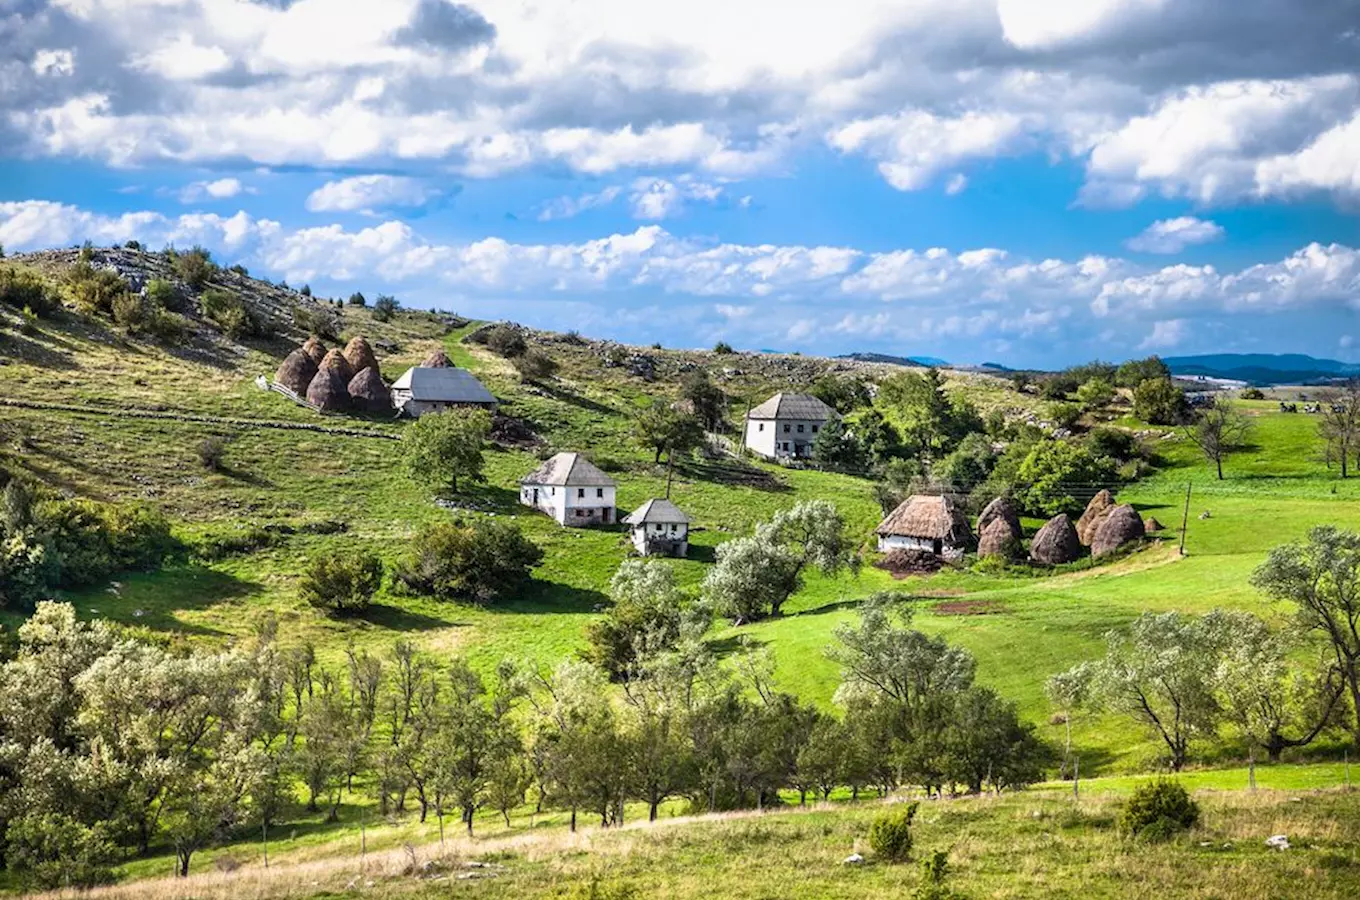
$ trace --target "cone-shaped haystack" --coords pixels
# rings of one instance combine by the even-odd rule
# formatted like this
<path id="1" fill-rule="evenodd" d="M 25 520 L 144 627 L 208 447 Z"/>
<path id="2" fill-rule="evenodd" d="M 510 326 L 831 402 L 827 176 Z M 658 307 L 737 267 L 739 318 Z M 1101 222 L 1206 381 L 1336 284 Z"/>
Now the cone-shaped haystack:
<path id="1" fill-rule="evenodd" d="M 355 337 L 349 341 L 342 353 L 356 375 L 366 369 L 371 368 L 378 372 L 378 362 L 371 346 L 364 337 Z"/>
<path id="2" fill-rule="evenodd" d="M 291 352 L 285 359 L 278 369 L 275 376 L 275 382 L 288 388 L 298 395 L 305 394 L 310 383 L 317 371 L 317 365 L 303 349 L 299 348 Z"/>
<path id="3" fill-rule="evenodd" d="M 1130 504 L 1114 507 L 1103 519 L 1095 534 L 1091 544 L 1093 557 L 1102 557 L 1114 552 L 1126 544 L 1141 539 L 1145 533 L 1142 519 Z"/>
<path id="4" fill-rule="evenodd" d="M 347 385 L 353 408 L 370 412 L 383 412 L 391 409 L 390 392 L 379 375 L 376 367 L 365 367 Z"/>
<path id="5" fill-rule="evenodd" d="M 1030 555 L 1033 560 L 1044 564 L 1055 565 L 1072 562 L 1080 556 L 1081 546 L 1076 529 L 1067 514 L 1059 514 L 1048 521 L 1037 533 L 1031 543 Z"/>
<path id="6" fill-rule="evenodd" d="M 323 366 L 312 380 L 306 392 L 306 399 L 323 410 L 332 411 L 341 410 L 347 407 L 349 400 L 346 381 L 335 367 L 328 368 Z"/>
<path id="7" fill-rule="evenodd" d="M 326 355 L 327 351 L 323 343 L 314 334 L 304 342 L 301 348 L 312 360 L 314 364 L 319 366 Z"/>
<path id="8" fill-rule="evenodd" d="M 343 353 L 338 349 L 334 349 L 328 352 L 318 367 L 319 371 L 335 370 L 346 386 L 355 373 Z"/>
<path id="9" fill-rule="evenodd" d="M 996 517 L 991 520 L 983 530 L 979 539 L 978 554 L 981 557 L 999 556 L 1009 560 L 1018 557 L 1020 548 L 1020 541 L 1004 518 Z"/>
<path id="10" fill-rule="evenodd" d="M 1090 546 L 1101 523 L 1110 510 L 1115 506 L 1113 498 L 1109 491 L 1102 489 L 1091 500 L 1076 525 L 1078 536 L 1083 546 Z"/>
<path id="11" fill-rule="evenodd" d="M 979 517 L 977 524 L 977 531 L 979 535 L 984 534 L 993 522 L 999 520 L 1005 523 L 1012 537 L 1018 539 L 1022 536 L 1022 531 L 1017 507 L 1009 497 L 997 497 L 985 507 Z"/>
<path id="12" fill-rule="evenodd" d="M 1154 517 L 1149 517 L 1144 520 L 1144 530 L 1146 534 L 1163 531 L 1166 528 Z"/>
<path id="13" fill-rule="evenodd" d="M 450 368 L 454 367 L 446 352 L 441 348 L 436 348 L 428 353 L 421 364 L 422 367 L 431 368 Z"/>

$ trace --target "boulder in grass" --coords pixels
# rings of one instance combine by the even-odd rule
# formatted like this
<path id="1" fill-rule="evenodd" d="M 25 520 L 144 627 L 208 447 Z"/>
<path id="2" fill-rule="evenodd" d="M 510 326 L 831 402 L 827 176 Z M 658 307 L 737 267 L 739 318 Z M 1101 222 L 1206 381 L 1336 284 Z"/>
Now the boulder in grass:
<path id="1" fill-rule="evenodd" d="M 1091 543 L 1092 556 L 1099 558 L 1112 554 L 1125 545 L 1139 540 L 1144 537 L 1145 532 L 1142 518 L 1131 505 L 1121 505 L 1113 508 L 1104 516 Z"/>
<path id="2" fill-rule="evenodd" d="M 1004 519 L 998 517 L 991 520 L 983 530 L 979 539 L 978 552 L 979 557 L 1000 557 L 1007 560 L 1013 560 L 1020 555 L 1020 540 L 1011 527 Z"/>
<path id="3" fill-rule="evenodd" d="M 308 402 L 325 411 L 338 411 L 347 408 L 349 401 L 348 384 L 335 367 L 320 369 L 307 388 L 306 397 Z"/>
<path id="4" fill-rule="evenodd" d="M 291 352 L 285 359 L 276 372 L 274 380 L 277 384 L 285 386 L 296 394 L 301 395 L 305 394 L 311 381 L 315 377 L 317 370 L 316 362 L 300 347 Z"/>
<path id="5" fill-rule="evenodd" d="M 390 392 L 375 367 L 365 367 L 348 383 L 347 390 L 354 409 L 375 413 L 390 411 L 392 407 Z"/>
<path id="6" fill-rule="evenodd" d="M 1165 527 L 1154 517 L 1149 517 L 1144 520 L 1144 529 L 1145 533 L 1149 534 L 1165 530 Z"/>
<path id="7" fill-rule="evenodd" d="M 327 350 L 323 343 L 315 336 L 311 336 L 303 344 L 301 348 L 312 360 L 314 364 L 319 366 L 327 354 Z"/>
<path id="8" fill-rule="evenodd" d="M 356 336 L 348 342 L 344 350 L 343 354 L 355 375 L 370 367 L 380 375 L 377 359 L 372 348 L 366 339 L 360 336 Z"/>
<path id="9" fill-rule="evenodd" d="M 1091 500 L 1076 524 L 1077 533 L 1082 546 L 1090 546 L 1101 523 L 1105 517 L 1115 505 L 1113 497 L 1109 491 L 1102 489 Z"/>
<path id="10" fill-rule="evenodd" d="M 450 359 L 444 349 L 440 348 L 436 348 L 428 353 L 422 362 L 420 367 L 431 368 L 450 368 L 454 367 Z"/>
<path id="11" fill-rule="evenodd" d="M 1007 497 L 997 497 L 985 506 L 977 521 L 977 534 L 984 534 L 993 521 L 999 520 L 1004 522 L 1014 538 L 1019 539 L 1023 534 L 1019 518 L 1019 513 L 1014 501 Z"/>
<path id="12" fill-rule="evenodd" d="M 1072 562 L 1081 556 L 1081 545 L 1076 528 L 1067 514 L 1059 514 L 1046 522 L 1036 534 L 1031 543 L 1030 557 L 1037 562 L 1049 565 L 1059 565 Z"/>

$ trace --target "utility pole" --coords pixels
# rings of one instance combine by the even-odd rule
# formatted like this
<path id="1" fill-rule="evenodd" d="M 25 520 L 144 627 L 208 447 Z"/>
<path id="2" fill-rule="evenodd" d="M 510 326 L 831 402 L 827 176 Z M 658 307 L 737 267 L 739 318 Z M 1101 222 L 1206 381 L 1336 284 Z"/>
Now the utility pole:
<path id="1" fill-rule="evenodd" d="M 1187 482 L 1184 508 L 1179 550 L 1179 556 L 1185 557 L 1185 550 L 1186 536 L 1188 528 L 1188 516 L 1190 505 L 1192 483 Z"/>
<path id="2" fill-rule="evenodd" d="M 670 500 L 671 496 L 671 491 L 673 470 L 674 466 L 673 449 L 668 451 L 667 457 L 668 461 L 665 499 Z"/>

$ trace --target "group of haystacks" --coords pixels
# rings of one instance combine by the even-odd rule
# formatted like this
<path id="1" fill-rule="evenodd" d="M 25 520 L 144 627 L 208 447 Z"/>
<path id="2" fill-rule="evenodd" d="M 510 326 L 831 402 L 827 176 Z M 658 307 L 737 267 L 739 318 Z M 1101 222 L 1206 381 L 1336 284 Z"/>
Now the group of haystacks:
<path id="1" fill-rule="evenodd" d="M 1131 505 L 1117 505 L 1108 490 L 1101 490 L 1092 499 L 1075 525 L 1067 514 L 1056 515 L 1042 526 L 1031 541 L 1029 556 L 1033 561 L 1048 565 L 1056 565 L 1073 562 L 1080 557 L 1083 547 L 1089 547 L 1094 558 L 1108 556 L 1127 544 L 1140 540 L 1148 533 L 1162 530 L 1162 525 L 1152 518 L 1145 522 Z M 996 556 L 1013 559 L 1020 557 L 1022 532 L 1017 508 L 1009 498 L 999 497 L 986 506 L 978 519 L 979 557 Z"/>
<path id="2" fill-rule="evenodd" d="M 368 341 L 362 337 L 352 338 L 343 350 L 337 348 L 328 350 L 317 336 L 313 336 L 287 356 L 276 373 L 275 380 L 320 409 L 327 411 L 354 410 L 368 412 L 385 412 L 391 409 L 390 391 L 381 376 L 377 359 Z"/>

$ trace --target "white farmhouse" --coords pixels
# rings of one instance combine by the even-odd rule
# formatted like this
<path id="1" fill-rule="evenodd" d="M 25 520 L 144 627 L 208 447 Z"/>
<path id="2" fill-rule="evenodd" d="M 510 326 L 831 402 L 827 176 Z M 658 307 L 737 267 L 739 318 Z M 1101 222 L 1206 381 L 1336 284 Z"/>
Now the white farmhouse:
<path id="1" fill-rule="evenodd" d="M 403 414 L 416 418 L 425 413 L 442 411 L 461 407 L 481 407 L 493 412 L 497 405 L 497 399 L 467 370 L 459 368 L 418 366 L 410 368 L 395 381 L 391 388 L 392 405 Z"/>
<path id="2" fill-rule="evenodd" d="M 577 452 L 563 452 L 553 456 L 521 481 L 520 503 L 547 513 L 561 525 L 575 527 L 614 523 L 616 519 L 616 485 L 612 479 Z"/>
<path id="3" fill-rule="evenodd" d="M 625 518 L 625 522 L 631 526 L 632 541 L 639 554 L 644 556 L 659 555 L 685 558 L 688 551 L 688 532 L 691 519 L 668 499 L 649 499 L 642 507 Z"/>
<path id="4" fill-rule="evenodd" d="M 834 410 L 818 398 L 806 394 L 779 393 L 750 410 L 746 419 L 745 446 L 767 459 L 811 457 L 813 443 L 823 426 L 836 414 Z"/>
<path id="5" fill-rule="evenodd" d="M 949 561 L 960 560 L 973 538 L 966 516 L 950 498 L 941 496 L 914 495 L 903 502 L 879 524 L 876 530 L 879 552 L 898 550 L 920 550 Z"/>

